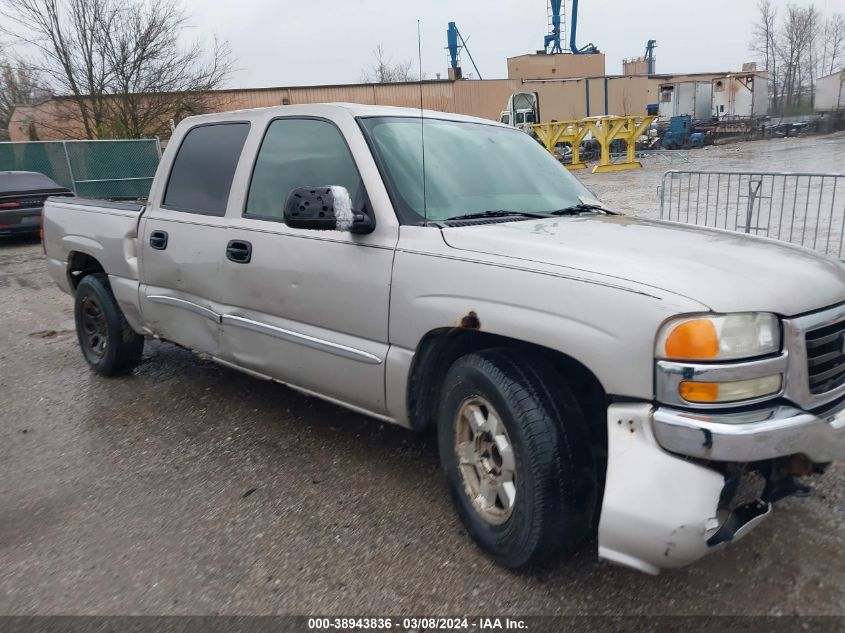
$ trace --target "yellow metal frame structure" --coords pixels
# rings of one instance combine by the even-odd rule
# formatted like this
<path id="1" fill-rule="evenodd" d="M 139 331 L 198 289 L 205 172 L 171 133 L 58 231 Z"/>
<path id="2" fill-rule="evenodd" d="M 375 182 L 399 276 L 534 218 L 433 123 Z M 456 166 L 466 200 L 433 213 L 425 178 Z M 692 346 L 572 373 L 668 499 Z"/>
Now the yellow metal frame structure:
<path id="1" fill-rule="evenodd" d="M 569 143 L 572 149 L 572 162 L 566 167 L 571 170 L 582 169 L 588 167 L 580 158 L 580 145 L 587 134 L 591 133 L 600 145 L 600 158 L 598 164 L 593 168 L 592 173 L 599 173 L 642 168 L 642 164 L 636 160 L 636 141 L 648 128 L 657 117 L 653 116 L 604 116 L 536 124 L 531 126 L 533 132 L 550 153 L 554 156 L 554 149 L 560 143 Z M 626 144 L 626 162 L 610 163 L 610 146 L 614 140 L 623 140 Z"/>

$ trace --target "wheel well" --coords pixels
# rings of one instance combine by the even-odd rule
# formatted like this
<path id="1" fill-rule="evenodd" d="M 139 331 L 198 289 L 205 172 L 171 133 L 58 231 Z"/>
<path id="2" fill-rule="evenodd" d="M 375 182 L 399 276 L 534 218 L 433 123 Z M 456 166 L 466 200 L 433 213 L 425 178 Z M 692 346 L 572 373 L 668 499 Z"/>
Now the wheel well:
<path id="1" fill-rule="evenodd" d="M 442 378 L 456 359 L 469 353 L 492 348 L 507 348 L 525 356 L 544 359 L 562 379 L 566 381 L 578 399 L 590 426 L 594 444 L 606 447 L 606 410 L 608 403 L 607 396 L 598 378 L 583 364 L 567 355 L 552 349 L 503 336 L 466 328 L 443 328 L 427 333 L 418 347 L 410 373 L 407 405 L 412 429 L 423 430 L 435 425 Z"/>
<path id="2" fill-rule="evenodd" d="M 70 253 L 67 272 L 70 286 L 75 292 L 82 278 L 90 274 L 101 273 L 105 273 L 105 270 L 97 259 L 85 253 L 75 251 Z"/>
<path id="3" fill-rule="evenodd" d="M 542 359 L 568 385 L 579 402 L 587 422 L 590 443 L 595 465 L 598 484 L 598 509 L 604 493 L 608 453 L 607 420 L 607 410 L 610 400 L 598 378 L 584 365 L 575 359 L 561 352 L 542 346 L 473 329 L 464 324 L 458 328 L 443 328 L 428 333 L 421 342 L 415 355 L 409 378 L 407 402 L 410 423 L 413 429 L 423 431 L 436 426 L 436 419 L 442 381 L 451 364 L 460 357 L 469 353 L 494 348 L 507 348 L 526 358 Z M 593 517 L 596 530 L 599 513 Z"/>

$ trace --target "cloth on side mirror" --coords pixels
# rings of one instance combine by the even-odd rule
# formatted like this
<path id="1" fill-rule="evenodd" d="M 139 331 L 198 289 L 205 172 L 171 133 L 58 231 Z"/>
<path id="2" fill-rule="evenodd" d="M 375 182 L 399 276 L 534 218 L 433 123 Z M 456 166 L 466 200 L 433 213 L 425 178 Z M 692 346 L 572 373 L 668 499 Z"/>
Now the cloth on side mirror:
<path id="1" fill-rule="evenodd" d="M 337 225 L 336 227 L 338 231 L 347 231 L 351 230 L 354 221 L 353 206 L 352 200 L 348 191 L 345 187 L 339 186 L 332 186 L 330 187 L 333 198 L 333 204 Z"/>

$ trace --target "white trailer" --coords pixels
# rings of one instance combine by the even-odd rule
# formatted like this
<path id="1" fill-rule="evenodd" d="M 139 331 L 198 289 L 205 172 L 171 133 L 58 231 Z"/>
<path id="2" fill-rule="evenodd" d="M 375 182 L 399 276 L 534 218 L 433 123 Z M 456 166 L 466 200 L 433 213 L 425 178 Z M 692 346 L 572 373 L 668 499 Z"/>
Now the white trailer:
<path id="1" fill-rule="evenodd" d="M 768 82 L 766 77 L 753 73 L 742 73 L 713 79 L 712 84 L 712 114 L 720 120 L 727 119 L 749 118 L 766 115 L 768 111 Z"/>
<path id="2" fill-rule="evenodd" d="M 660 97 L 658 114 L 661 119 L 668 119 L 674 116 L 688 115 L 695 120 L 702 120 L 709 119 L 711 115 L 711 103 L 712 83 L 703 81 L 686 81 L 674 83 L 661 84 L 659 88 Z"/>
<path id="3" fill-rule="evenodd" d="M 819 112 L 845 110 L 845 71 L 841 71 L 818 79 L 816 85 L 815 108 Z"/>

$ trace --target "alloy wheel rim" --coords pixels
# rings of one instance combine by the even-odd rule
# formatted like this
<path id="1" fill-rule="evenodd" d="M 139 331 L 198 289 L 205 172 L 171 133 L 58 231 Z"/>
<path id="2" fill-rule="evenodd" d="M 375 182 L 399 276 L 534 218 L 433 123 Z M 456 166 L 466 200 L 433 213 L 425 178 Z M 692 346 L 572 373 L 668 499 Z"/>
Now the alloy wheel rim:
<path id="1" fill-rule="evenodd" d="M 486 522 L 493 524 L 503 524 L 511 516 L 516 498 L 516 466 L 513 447 L 501 418 L 489 402 L 479 396 L 473 396 L 462 403 L 457 412 L 455 423 L 454 446 L 465 491 L 475 510 Z"/>
<path id="2" fill-rule="evenodd" d="M 108 343 L 108 328 L 105 315 L 99 302 L 94 298 L 89 296 L 83 299 L 81 307 L 81 328 L 83 340 L 86 350 L 98 358 L 102 358 L 106 352 Z"/>

